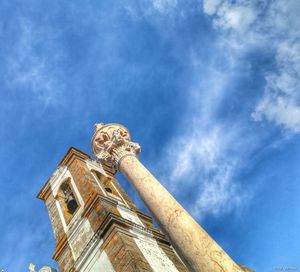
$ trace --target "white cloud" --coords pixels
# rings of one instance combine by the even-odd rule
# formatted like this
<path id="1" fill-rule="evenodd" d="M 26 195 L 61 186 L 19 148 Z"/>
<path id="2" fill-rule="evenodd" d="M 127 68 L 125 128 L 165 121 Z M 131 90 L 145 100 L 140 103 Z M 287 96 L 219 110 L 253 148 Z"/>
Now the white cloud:
<path id="1" fill-rule="evenodd" d="M 266 94 L 260 101 L 256 108 L 255 112 L 252 115 L 255 121 L 260 121 L 264 118 L 267 120 L 275 123 L 293 131 L 296 133 L 300 133 L 300 106 L 296 103 L 294 99 L 288 96 L 276 95 L 272 95 L 273 91 L 267 90 Z"/>
<path id="2" fill-rule="evenodd" d="M 221 4 L 222 0 L 213 0 L 209 1 L 205 1 L 203 2 L 203 6 L 204 12 L 208 14 L 208 15 L 212 15 L 216 13 L 218 6 Z"/>
<path id="3" fill-rule="evenodd" d="M 176 195 L 180 194 L 183 186 L 185 192 L 190 195 L 187 209 L 188 208 L 197 219 L 202 218 L 208 214 L 220 215 L 220 214 L 231 211 L 237 208 L 241 209 L 248 201 L 253 193 L 247 189 L 241 187 L 241 183 L 236 179 L 236 175 L 244 166 L 244 157 L 255 148 L 256 142 L 249 133 L 247 134 L 246 127 L 237 120 L 235 125 L 229 126 L 217 117 L 217 112 L 223 105 L 224 100 L 230 93 L 228 86 L 228 81 L 230 81 L 230 73 L 222 72 L 212 69 L 212 67 L 206 67 L 206 72 L 193 83 L 187 93 L 189 97 L 187 108 L 190 108 L 182 118 L 182 122 L 178 124 L 178 132 L 169 143 L 165 151 L 167 163 L 163 157 L 164 162 L 168 166 L 164 176 L 160 179 L 166 182 L 167 187 Z M 195 61 L 196 57 L 192 53 L 191 60 L 196 71 L 198 71 L 197 63 Z M 158 165 L 164 165 L 161 161 Z M 205 81 L 201 80 L 205 77 Z"/>
<path id="4" fill-rule="evenodd" d="M 252 113 L 253 120 L 258 121 L 266 120 L 276 124 L 295 133 L 300 133 L 300 82 L 300 24 L 299 17 L 300 3 L 298 0 L 280 1 L 272 1 L 267 5 L 267 1 L 253 1 L 241 0 L 234 2 L 226 0 L 210 8 L 207 7 L 212 3 L 208 0 L 204 0 L 203 5 L 203 11 L 212 17 L 215 26 L 222 30 L 224 42 L 233 55 L 243 54 L 246 50 L 250 50 L 259 47 L 270 52 L 274 52 L 274 56 L 276 61 L 276 67 L 265 73 L 266 85 L 264 95 L 257 104 Z"/>
<path id="5" fill-rule="evenodd" d="M 245 167 L 251 153 L 260 146 L 260 134 L 250 132 L 251 128 L 240 119 L 235 120 L 235 125 L 224 124 L 217 116 L 218 109 L 224 106 L 224 98 L 231 95 L 228 83 L 232 80 L 231 74 L 236 72 L 236 59 L 250 50 L 260 49 L 274 51 L 276 69 L 265 72 L 266 84 L 264 94 L 254 108 L 252 116 L 255 121 L 267 120 L 296 133 L 300 133 L 299 81 L 300 69 L 300 50 L 298 41 L 294 35 L 299 33 L 297 17 L 294 11 L 289 11 L 296 8 L 296 1 L 289 1 L 288 5 L 272 1 L 269 7 L 264 1 L 203 1 L 203 9 L 205 13 L 212 17 L 215 27 L 221 30 L 220 45 L 228 62 L 225 71 L 213 64 L 207 65 L 205 74 L 199 71 L 200 65 L 197 61 L 197 55 L 192 55 L 190 60 L 195 72 L 202 74 L 198 82 L 192 83 L 188 92 L 189 110 L 183 117 L 177 134 L 166 148 L 169 168 L 169 174 L 161 180 L 169 181 L 168 188 L 176 194 L 180 193 L 182 186 L 194 197 L 189 208 L 195 217 L 200 218 L 208 214 L 218 215 L 222 213 L 240 209 L 252 198 L 254 188 L 250 189 L 238 180 L 238 173 Z M 287 19 L 289 13 L 293 13 L 292 18 Z M 205 82 L 201 82 L 201 78 L 205 78 Z"/>
<path id="6" fill-rule="evenodd" d="M 247 202 L 246 199 L 250 197 L 248 193 L 242 192 L 242 189 L 238 185 L 233 178 L 233 174 L 235 170 L 235 168 L 229 165 L 222 165 L 222 162 L 217 171 L 211 179 L 205 180 L 203 181 L 203 185 L 201 189 L 198 194 L 198 198 L 193 206 L 193 214 L 200 217 L 208 213 L 218 215 L 221 213 L 228 212 L 236 208 L 241 208 L 242 204 L 242 201 Z"/>
<path id="7" fill-rule="evenodd" d="M 300 133 L 300 78 L 299 80 L 300 72 L 300 44 L 290 41 L 285 41 L 277 44 L 276 60 L 278 67 L 277 71 L 267 73 L 266 78 L 266 82 L 267 82 L 264 95 L 257 105 L 255 110 L 252 115 L 255 121 L 260 121 L 265 119 L 290 130 L 296 133 Z"/>
<path id="8" fill-rule="evenodd" d="M 240 186 L 236 182 L 233 177 L 238 168 L 237 163 L 239 158 L 229 155 L 231 147 L 234 149 L 234 140 L 238 133 L 237 130 L 230 134 L 226 132 L 226 128 L 218 123 L 203 125 L 203 121 L 199 116 L 197 121 L 190 127 L 186 127 L 187 133 L 176 139 L 168 146 L 168 157 L 173 168 L 170 175 L 171 184 L 168 185 L 174 193 L 180 191 L 183 185 L 187 190 L 191 190 L 195 196 L 195 202 L 191 201 L 190 209 L 195 217 L 200 218 L 209 213 L 217 215 L 221 213 L 230 211 L 235 208 L 240 206 L 241 199 L 245 198 L 248 193 L 242 193 Z"/>
<path id="9" fill-rule="evenodd" d="M 257 16 L 257 14 L 255 8 L 248 4 L 248 5 L 239 4 L 239 3 L 234 4 L 230 4 L 225 2 L 222 6 L 221 4 L 217 10 L 216 8 L 217 14 L 216 12 L 215 24 L 219 27 L 226 29 L 233 29 L 237 31 L 244 31 L 253 23 Z"/>
<path id="10" fill-rule="evenodd" d="M 54 33 L 51 29 L 44 29 L 43 27 L 35 25 L 27 19 L 21 18 L 17 22 L 17 34 L 14 46 L 6 57 L 7 72 L 6 77 L 8 86 L 10 86 L 14 89 L 17 88 L 23 91 L 29 91 L 34 93 L 35 97 L 46 104 L 56 102 L 58 101 L 59 92 L 62 86 L 58 75 L 60 70 L 58 64 L 61 58 L 60 50 L 54 45 L 53 41 L 56 37 Z"/>
<path id="11" fill-rule="evenodd" d="M 172 149 L 172 156 L 170 153 L 169 157 L 171 157 L 174 164 L 171 176 L 171 180 L 176 180 L 181 178 L 188 174 L 191 175 L 197 173 L 193 171 L 196 165 L 199 165 L 198 168 L 202 168 L 202 170 L 207 172 L 211 169 L 216 168 L 216 161 L 219 154 L 221 146 L 219 140 L 220 142 L 220 133 L 216 127 L 212 128 L 212 131 L 209 131 L 204 134 L 201 133 L 201 126 L 197 132 L 198 119 L 195 124 L 196 127 L 190 127 L 189 135 L 182 135 L 181 138 L 177 139 Z"/>
<path id="12" fill-rule="evenodd" d="M 163 13 L 167 12 L 172 9 L 176 7 L 177 3 L 177 0 L 151 0 L 152 2 L 153 7 L 160 12 Z"/>

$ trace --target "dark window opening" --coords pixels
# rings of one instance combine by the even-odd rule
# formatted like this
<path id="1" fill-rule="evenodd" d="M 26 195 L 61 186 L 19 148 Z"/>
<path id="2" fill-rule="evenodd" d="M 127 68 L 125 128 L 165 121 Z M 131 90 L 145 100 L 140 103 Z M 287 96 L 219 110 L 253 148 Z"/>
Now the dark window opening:
<path id="1" fill-rule="evenodd" d="M 65 184 L 62 186 L 62 190 L 64 194 L 64 200 L 66 204 L 68 211 L 70 214 L 74 214 L 74 213 L 78 207 L 78 206 L 77 202 L 69 185 Z"/>
<path id="2" fill-rule="evenodd" d="M 78 206 L 77 202 L 74 197 L 73 194 L 70 194 L 66 200 L 65 198 L 65 201 L 67 205 L 68 210 L 71 214 L 75 214 L 74 213 L 76 210 Z"/>
<path id="3" fill-rule="evenodd" d="M 110 188 L 106 187 L 105 186 L 105 190 L 109 193 L 112 193 L 112 190 Z"/>

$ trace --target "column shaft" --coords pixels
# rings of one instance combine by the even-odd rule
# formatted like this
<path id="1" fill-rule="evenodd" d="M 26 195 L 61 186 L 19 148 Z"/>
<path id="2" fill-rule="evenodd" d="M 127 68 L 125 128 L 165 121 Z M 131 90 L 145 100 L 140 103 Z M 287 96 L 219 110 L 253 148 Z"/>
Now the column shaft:
<path id="1" fill-rule="evenodd" d="M 119 169 L 127 178 L 132 184 L 141 198 L 164 232 L 169 238 L 172 245 L 178 253 L 190 271 L 199 272 L 220 272 L 243 271 L 226 253 L 188 213 L 159 182 L 140 162 L 135 156 L 124 156 L 119 163 Z"/>

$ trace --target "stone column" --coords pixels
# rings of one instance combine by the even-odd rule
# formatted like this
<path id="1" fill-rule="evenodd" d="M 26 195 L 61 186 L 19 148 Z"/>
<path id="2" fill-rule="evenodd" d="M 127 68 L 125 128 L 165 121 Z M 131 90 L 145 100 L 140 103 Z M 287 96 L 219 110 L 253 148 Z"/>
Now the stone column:
<path id="1" fill-rule="evenodd" d="M 169 239 L 172 245 L 180 256 L 190 271 L 213 272 L 231 272 L 244 271 L 241 267 L 237 265 L 215 241 L 197 223 L 189 214 L 142 164 L 137 158 L 137 155 L 140 151 L 140 146 L 136 143 L 131 142 L 129 131 L 124 127 L 118 124 L 98 124 L 92 140 L 92 150 L 96 157 L 102 162 L 111 164 L 125 175 L 134 187 L 142 200 Z"/>

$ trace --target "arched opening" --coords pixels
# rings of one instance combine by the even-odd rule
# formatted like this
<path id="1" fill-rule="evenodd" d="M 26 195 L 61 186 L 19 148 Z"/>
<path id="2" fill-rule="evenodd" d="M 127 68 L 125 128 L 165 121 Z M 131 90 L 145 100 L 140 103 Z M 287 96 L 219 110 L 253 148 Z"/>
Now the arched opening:
<path id="1" fill-rule="evenodd" d="M 58 192 L 57 197 L 58 200 L 62 209 L 66 222 L 67 223 L 69 222 L 79 207 L 78 202 L 73 192 L 72 188 L 70 184 L 70 179 L 68 179 L 62 183 Z"/>
<path id="2" fill-rule="evenodd" d="M 78 205 L 73 193 L 69 184 L 65 183 L 63 183 L 61 187 L 62 190 L 64 195 L 64 201 L 66 205 L 67 209 L 70 214 L 74 214 L 78 207 Z"/>

